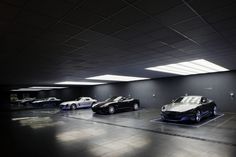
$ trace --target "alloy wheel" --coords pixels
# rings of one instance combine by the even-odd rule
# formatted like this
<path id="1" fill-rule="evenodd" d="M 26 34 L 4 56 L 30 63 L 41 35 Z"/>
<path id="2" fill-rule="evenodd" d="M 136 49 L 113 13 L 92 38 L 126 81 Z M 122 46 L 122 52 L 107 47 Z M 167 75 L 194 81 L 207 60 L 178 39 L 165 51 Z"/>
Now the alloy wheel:
<path id="1" fill-rule="evenodd" d="M 217 114 L 217 108 L 218 107 L 214 106 L 213 111 L 213 116 L 216 116 Z"/>
<path id="2" fill-rule="evenodd" d="M 138 110 L 139 109 L 139 105 L 138 104 L 134 104 L 134 110 Z"/>
<path id="3" fill-rule="evenodd" d="M 76 105 L 74 104 L 72 104 L 71 109 L 74 110 L 76 109 Z"/>
<path id="4" fill-rule="evenodd" d="M 201 120 L 201 115 L 200 111 L 197 111 L 196 114 L 196 118 L 195 116 L 196 122 L 200 122 Z"/>
<path id="5" fill-rule="evenodd" d="M 109 112 L 109 114 L 113 114 L 115 111 L 114 107 L 113 106 L 109 106 L 109 110 L 108 108 Z"/>

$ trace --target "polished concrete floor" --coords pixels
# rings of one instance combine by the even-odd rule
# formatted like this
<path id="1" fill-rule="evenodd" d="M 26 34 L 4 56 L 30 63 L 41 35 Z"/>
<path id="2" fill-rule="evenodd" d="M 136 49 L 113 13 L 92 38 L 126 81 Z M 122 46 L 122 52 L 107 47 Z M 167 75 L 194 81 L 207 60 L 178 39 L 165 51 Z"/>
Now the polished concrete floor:
<path id="1" fill-rule="evenodd" d="M 142 109 L 138 111 L 126 112 L 110 115 L 99 115 L 95 114 L 89 109 L 84 109 L 73 111 L 61 111 L 57 109 L 38 109 L 36 110 L 20 111 L 7 114 L 1 114 L 1 128 L 0 135 L 1 139 L 0 143 L 1 153 L 4 157 L 11 156 L 22 156 L 26 157 L 30 156 L 51 157 L 88 157 L 132 157 L 145 157 L 191 157 L 235 157 L 236 153 L 236 114 L 230 113 L 226 113 L 222 116 L 206 121 L 197 127 L 191 124 L 185 125 L 178 125 L 166 123 L 156 123 L 152 121 L 160 117 L 158 109 Z"/>

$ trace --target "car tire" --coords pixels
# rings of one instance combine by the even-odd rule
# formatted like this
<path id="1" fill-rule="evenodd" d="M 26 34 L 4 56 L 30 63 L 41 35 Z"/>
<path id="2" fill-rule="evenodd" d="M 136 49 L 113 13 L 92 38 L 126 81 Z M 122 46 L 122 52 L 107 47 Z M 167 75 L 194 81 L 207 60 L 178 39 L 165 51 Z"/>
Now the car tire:
<path id="1" fill-rule="evenodd" d="M 197 109 L 195 116 L 195 120 L 197 123 L 201 121 L 201 112 L 198 110 Z"/>
<path id="2" fill-rule="evenodd" d="M 136 111 L 139 109 L 139 104 L 135 103 L 133 106 L 133 110 Z"/>
<path id="3" fill-rule="evenodd" d="M 94 101 L 91 105 L 91 109 L 92 107 L 95 103 Z"/>
<path id="4" fill-rule="evenodd" d="M 74 104 L 71 105 L 71 110 L 76 110 L 76 105 Z"/>
<path id="5" fill-rule="evenodd" d="M 215 105 L 212 110 L 212 116 L 216 116 L 217 114 L 217 107 Z"/>
<path id="6" fill-rule="evenodd" d="M 115 112 L 115 110 L 114 106 L 109 106 L 108 109 L 108 113 L 110 114 L 114 114 Z"/>

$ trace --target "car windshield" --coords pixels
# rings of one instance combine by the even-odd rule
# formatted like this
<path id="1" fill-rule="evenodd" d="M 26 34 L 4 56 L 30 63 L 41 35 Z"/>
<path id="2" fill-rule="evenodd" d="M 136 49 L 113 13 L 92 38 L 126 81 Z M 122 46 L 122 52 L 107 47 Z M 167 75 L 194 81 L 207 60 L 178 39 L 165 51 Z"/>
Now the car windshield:
<path id="1" fill-rule="evenodd" d="M 201 99 L 201 97 L 199 96 L 184 96 L 186 97 L 181 97 L 175 100 L 174 103 L 178 103 L 187 104 L 185 103 L 194 104 L 199 104 Z"/>
<path id="2" fill-rule="evenodd" d="M 174 103 L 180 103 L 183 99 L 183 97 L 180 97 L 175 100 L 174 99 Z"/>
<path id="3" fill-rule="evenodd" d="M 118 97 L 116 96 L 109 98 L 106 100 L 104 101 L 109 102 L 114 101 L 118 101 L 123 97 L 119 96 Z"/>
<path id="4" fill-rule="evenodd" d="M 75 99 L 75 101 L 78 101 L 82 99 L 82 97 L 78 97 L 80 98 Z"/>

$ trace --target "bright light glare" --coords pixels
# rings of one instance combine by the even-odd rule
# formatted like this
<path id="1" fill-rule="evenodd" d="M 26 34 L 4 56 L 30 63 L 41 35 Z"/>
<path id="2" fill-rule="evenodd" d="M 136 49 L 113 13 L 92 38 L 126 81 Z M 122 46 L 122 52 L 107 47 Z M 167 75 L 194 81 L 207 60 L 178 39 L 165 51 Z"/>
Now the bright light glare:
<path id="1" fill-rule="evenodd" d="M 85 79 L 95 80 L 99 80 L 114 81 L 132 81 L 145 80 L 150 78 L 139 77 L 127 76 L 118 75 L 114 75 L 106 74 L 107 75 L 103 75 L 92 77 L 91 77 Z"/>
<path id="2" fill-rule="evenodd" d="M 63 89 L 68 87 L 54 87 L 40 86 L 32 86 L 34 87 L 30 87 L 28 88 L 35 89 L 44 89 L 42 90 L 49 89 Z"/>
<path id="3" fill-rule="evenodd" d="M 188 62 L 182 62 L 174 64 L 168 64 L 168 65 L 145 68 L 148 70 L 157 71 L 168 73 L 183 75 L 201 74 L 206 73 L 210 73 L 219 72 L 228 71 L 230 70 L 225 68 L 210 62 L 203 59 L 197 59 L 199 60 L 195 60 Z"/>
<path id="4" fill-rule="evenodd" d="M 43 89 L 37 89 L 25 88 L 21 88 L 19 89 L 12 89 L 11 91 L 21 92 L 34 91 L 41 91 Z"/>
<path id="5" fill-rule="evenodd" d="M 83 82 L 69 81 L 66 81 L 62 82 L 58 82 L 54 84 L 68 85 L 97 85 L 104 84 L 106 83 L 98 82 Z"/>

